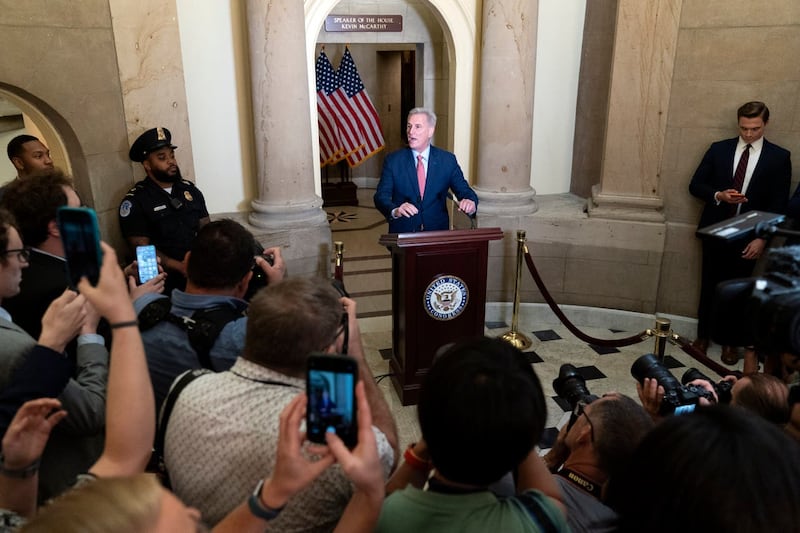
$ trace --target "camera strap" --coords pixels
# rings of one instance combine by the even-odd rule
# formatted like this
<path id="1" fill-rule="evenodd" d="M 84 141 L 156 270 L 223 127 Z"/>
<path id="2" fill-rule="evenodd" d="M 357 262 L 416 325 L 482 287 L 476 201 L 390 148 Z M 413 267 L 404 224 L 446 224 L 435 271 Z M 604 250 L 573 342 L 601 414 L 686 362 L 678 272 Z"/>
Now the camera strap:
<path id="1" fill-rule="evenodd" d="M 573 484 L 598 499 L 601 499 L 602 487 L 593 481 L 586 478 L 573 470 L 562 467 L 556 474 L 568 480 Z"/>

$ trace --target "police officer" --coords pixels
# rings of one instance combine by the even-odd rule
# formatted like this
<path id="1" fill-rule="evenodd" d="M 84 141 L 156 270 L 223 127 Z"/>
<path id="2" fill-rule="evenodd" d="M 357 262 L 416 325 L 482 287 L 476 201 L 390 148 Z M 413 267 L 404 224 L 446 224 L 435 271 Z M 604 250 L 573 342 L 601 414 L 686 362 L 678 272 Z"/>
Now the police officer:
<path id="1" fill-rule="evenodd" d="M 122 233 L 132 248 L 149 244 L 155 245 L 162 265 L 168 274 L 166 289 L 186 287 L 186 266 L 184 258 L 198 229 L 210 221 L 202 193 L 192 182 L 182 179 L 174 154 L 175 146 L 171 144 L 171 132 L 162 126 L 145 131 L 139 136 L 130 148 L 129 157 L 133 161 L 142 163 L 147 176 L 127 192 L 119 207 L 119 220 Z"/>

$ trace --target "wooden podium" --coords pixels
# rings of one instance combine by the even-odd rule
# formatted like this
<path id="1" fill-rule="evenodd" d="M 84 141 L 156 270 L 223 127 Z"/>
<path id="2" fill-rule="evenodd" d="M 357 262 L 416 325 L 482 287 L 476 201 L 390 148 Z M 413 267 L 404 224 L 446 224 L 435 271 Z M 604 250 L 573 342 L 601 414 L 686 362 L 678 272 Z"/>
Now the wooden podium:
<path id="1" fill-rule="evenodd" d="M 379 244 L 387 246 L 392 253 L 392 317 L 393 321 L 391 370 L 393 383 L 403 405 L 417 404 L 421 383 L 431 364 L 436 351 L 444 344 L 483 335 L 484 329 L 487 270 L 489 241 L 503 238 L 502 228 L 483 228 L 468 230 L 436 231 L 415 233 L 387 234 L 380 237 Z"/>

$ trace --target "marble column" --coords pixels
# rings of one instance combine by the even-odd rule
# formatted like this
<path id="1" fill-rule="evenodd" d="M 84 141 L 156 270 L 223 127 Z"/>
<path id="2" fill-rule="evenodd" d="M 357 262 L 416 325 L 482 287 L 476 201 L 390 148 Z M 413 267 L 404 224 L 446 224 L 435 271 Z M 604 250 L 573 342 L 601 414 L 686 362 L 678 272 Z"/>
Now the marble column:
<path id="1" fill-rule="evenodd" d="M 309 115 L 309 98 L 303 3 L 295 1 L 269 2 L 262 0 L 246 0 L 254 122 L 254 138 L 257 168 L 258 196 L 253 202 L 249 220 L 254 226 L 274 230 L 325 226 L 328 231 L 326 213 L 321 209 L 323 200 L 315 194 L 312 143 Z"/>
<path id="2" fill-rule="evenodd" d="M 483 215 L 524 215 L 536 212 L 535 191 L 530 185 L 531 174 L 532 120 L 534 90 L 538 0 L 487 0 L 483 2 L 479 123 L 477 158 L 477 181 L 475 189 L 480 201 L 479 212 Z"/>
<path id="3" fill-rule="evenodd" d="M 618 7 L 607 126 L 600 183 L 592 188 L 592 197 L 589 203 L 589 213 L 591 217 L 660 222 L 664 220 L 659 189 L 661 163 L 664 146 L 682 0 L 619 0 Z"/>

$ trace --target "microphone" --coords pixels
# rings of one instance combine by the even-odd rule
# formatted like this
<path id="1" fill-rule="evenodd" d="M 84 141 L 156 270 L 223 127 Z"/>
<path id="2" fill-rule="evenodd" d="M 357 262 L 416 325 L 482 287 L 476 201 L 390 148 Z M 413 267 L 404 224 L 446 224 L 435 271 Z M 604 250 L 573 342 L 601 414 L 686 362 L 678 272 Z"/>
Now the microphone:
<path id="1" fill-rule="evenodd" d="M 447 195 L 449 199 L 453 201 L 457 206 L 460 202 L 459 198 L 455 196 L 452 192 L 448 191 Z M 464 213 L 470 218 L 472 219 L 476 218 L 477 210 L 471 214 Z"/>

